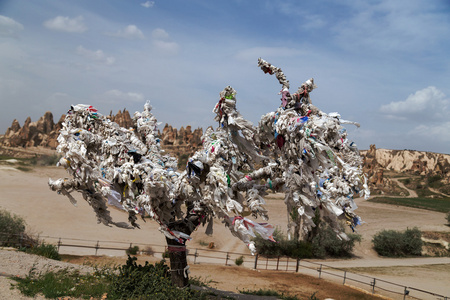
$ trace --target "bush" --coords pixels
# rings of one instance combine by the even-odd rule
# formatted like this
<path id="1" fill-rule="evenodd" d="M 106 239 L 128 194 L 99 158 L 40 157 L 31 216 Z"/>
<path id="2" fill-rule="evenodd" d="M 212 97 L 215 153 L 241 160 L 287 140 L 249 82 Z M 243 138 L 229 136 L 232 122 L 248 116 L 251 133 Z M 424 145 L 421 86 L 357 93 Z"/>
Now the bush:
<path id="1" fill-rule="evenodd" d="M 238 266 L 242 265 L 244 261 L 244 257 L 242 256 L 239 257 L 235 259 L 235 264 Z"/>
<path id="2" fill-rule="evenodd" d="M 139 246 L 135 245 L 137 246 L 131 246 L 126 250 L 126 254 L 129 255 L 137 255 L 139 251 Z"/>
<path id="3" fill-rule="evenodd" d="M 16 247 L 21 245 L 23 237 L 25 236 L 25 227 L 26 223 L 22 218 L 16 215 L 11 215 L 11 213 L 3 209 L 0 212 L 0 246 L 14 246 Z"/>
<path id="4" fill-rule="evenodd" d="M 394 257 L 400 257 L 412 255 L 415 256 L 421 256 L 422 247 L 423 243 L 421 239 L 421 232 L 417 227 L 412 229 L 407 229 L 406 231 L 402 232 L 391 230 L 384 230 L 374 235 L 372 242 L 373 242 L 375 251 L 381 256 Z"/>
<path id="5" fill-rule="evenodd" d="M 162 261 L 153 265 L 146 262 L 144 266 L 136 264 L 136 257 L 130 257 L 129 255 L 126 264 L 120 267 L 117 275 L 112 276 L 110 285 L 111 289 L 108 294 L 108 298 L 115 299 L 190 299 L 192 295 L 189 289 L 178 289 L 172 285 L 170 276 L 169 267 Z"/>
<path id="6" fill-rule="evenodd" d="M 277 228 L 273 235 L 276 243 L 264 239 L 259 236 L 253 240 L 255 244 L 258 254 L 269 257 L 287 256 L 294 259 L 335 257 L 350 257 L 356 242 L 360 242 L 361 238 L 360 235 L 354 234 L 348 234 L 349 239 L 347 240 L 340 239 L 332 229 L 324 223 L 317 222 L 319 223 L 313 231 L 309 241 L 304 241 L 288 240 Z"/>
<path id="7" fill-rule="evenodd" d="M 440 188 L 442 185 L 443 187 L 443 185 L 442 181 L 441 183 L 442 177 L 439 175 L 428 176 L 427 181 L 428 185 L 433 188 Z"/>
<path id="8" fill-rule="evenodd" d="M 356 242 L 362 241 L 360 235 L 354 234 L 348 234 L 348 240 L 343 239 L 337 236 L 336 234 L 330 226 L 322 224 L 320 224 L 316 233 L 311 242 L 312 244 L 312 248 L 313 256 L 317 258 L 334 257 L 352 257 L 352 252 Z"/>
<path id="9" fill-rule="evenodd" d="M 43 241 L 42 243 L 36 246 L 29 248 L 21 248 L 20 250 L 25 251 L 23 252 L 34 254 L 52 259 L 57 260 L 61 260 L 57 247 L 55 245 L 47 244 Z"/>

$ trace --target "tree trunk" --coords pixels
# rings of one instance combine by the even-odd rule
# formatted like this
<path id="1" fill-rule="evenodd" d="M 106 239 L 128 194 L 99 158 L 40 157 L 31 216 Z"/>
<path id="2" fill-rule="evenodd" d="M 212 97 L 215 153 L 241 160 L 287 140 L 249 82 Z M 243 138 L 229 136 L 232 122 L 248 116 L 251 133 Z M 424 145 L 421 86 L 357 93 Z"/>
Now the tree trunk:
<path id="1" fill-rule="evenodd" d="M 178 287 L 183 288 L 189 286 L 188 270 L 187 257 L 187 253 L 185 244 L 185 240 L 179 241 L 176 239 L 171 239 L 166 237 L 169 255 L 171 271 L 171 279 L 173 284 Z M 192 214 L 188 214 L 184 219 L 170 223 L 168 227 L 172 230 L 181 232 L 190 235 L 200 223 L 198 215 Z"/>
<path id="2" fill-rule="evenodd" d="M 171 272 L 171 276 L 172 284 L 176 286 L 181 288 L 189 286 L 189 280 L 187 272 L 187 255 L 186 248 L 184 244 L 180 244 L 177 240 L 173 239 L 166 238 L 168 249 L 170 262 Z"/>

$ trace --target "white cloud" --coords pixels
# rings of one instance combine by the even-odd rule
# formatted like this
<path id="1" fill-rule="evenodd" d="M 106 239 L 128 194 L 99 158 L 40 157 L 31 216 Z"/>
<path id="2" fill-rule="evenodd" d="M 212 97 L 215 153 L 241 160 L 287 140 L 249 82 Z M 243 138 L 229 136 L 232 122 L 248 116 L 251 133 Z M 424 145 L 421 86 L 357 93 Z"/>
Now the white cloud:
<path id="1" fill-rule="evenodd" d="M 57 31 L 61 31 L 75 33 L 81 33 L 86 31 L 88 27 L 84 24 L 83 20 L 84 20 L 82 16 L 79 16 L 75 18 L 64 17 L 62 16 L 58 16 L 53 19 L 48 20 L 43 23 L 46 28 Z"/>
<path id="2" fill-rule="evenodd" d="M 24 29 L 24 26 L 20 23 L 11 18 L 1 15 L 0 16 L 0 36 L 7 37 L 17 37 L 19 32 Z"/>
<path id="3" fill-rule="evenodd" d="M 105 102 L 118 102 L 120 103 L 125 102 L 123 103 L 130 102 L 137 102 L 144 103 L 144 97 L 141 93 L 131 92 L 125 92 L 115 89 L 108 91 L 104 93 Z"/>
<path id="4" fill-rule="evenodd" d="M 120 30 L 115 33 L 111 33 L 107 35 L 123 38 L 130 39 L 143 39 L 145 38 L 144 35 L 140 29 L 135 25 L 129 25 L 122 29 Z"/>
<path id="5" fill-rule="evenodd" d="M 155 2 L 156 1 L 147 1 L 143 3 L 141 3 L 141 7 L 142 6 L 146 8 L 150 8 L 154 6 Z"/>
<path id="6" fill-rule="evenodd" d="M 167 40 L 169 38 L 169 34 L 163 29 L 159 28 L 156 29 L 152 31 L 152 36 L 154 39 Z"/>
<path id="7" fill-rule="evenodd" d="M 169 35 L 164 29 L 158 28 L 152 31 L 152 36 L 153 40 L 152 42 L 157 51 L 164 54 L 174 55 L 178 53 L 179 49 L 179 45 L 175 42 L 170 40 L 170 36 Z"/>
<path id="8" fill-rule="evenodd" d="M 421 116 L 421 120 L 427 119 L 432 120 L 437 120 L 445 118 L 448 118 L 448 105 L 449 101 L 445 99 L 445 94 L 434 86 L 430 86 L 426 88 L 418 91 L 408 96 L 406 100 L 389 103 L 380 107 L 380 111 L 388 118 L 393 119 L 406 120 L 410 118 Z"/>
<path id="9" fill-rule="evenodd" d="M 450 122 L 445 122 L 440 124 L 436 124 L 432 126 L 425 125 L 421 125 L 417 126 L 414 130 L 409 133 L 412 135 L 418 135 L 423 138 L 430 139 L 435 139 L 441 142 L 450 142 Z"/>
<path id="10" fill-rule="evenodd" d="M 107 56 L 102 50 L 98 50 L 94 51 L 93 50 L 89 50 L 79 45 L 76 49 L 77 54 L 78 54 L 93 61 L 103 63 L 107 65 L 111 65 L 115 63 L 115 58 L 112 56 Z"/>

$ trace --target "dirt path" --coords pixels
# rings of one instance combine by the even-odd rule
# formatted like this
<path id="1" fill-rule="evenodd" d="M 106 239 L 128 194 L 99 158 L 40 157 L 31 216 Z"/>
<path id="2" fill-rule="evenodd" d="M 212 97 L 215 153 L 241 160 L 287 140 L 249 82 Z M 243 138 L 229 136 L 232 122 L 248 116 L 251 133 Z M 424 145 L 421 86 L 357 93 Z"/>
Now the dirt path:
<path id="1" fill-rule="evenodd" d="M 406 198 L 417 198 L 418 196 L 419 195 L 415 191 L 408 188 L 401 182 L 400 183 L 400 179 L 405 179 L 408 177 L 403 177 L 405 178 L 390 178 L 398 184 L 400 188 L 407 190 L 409 194 Z"/>

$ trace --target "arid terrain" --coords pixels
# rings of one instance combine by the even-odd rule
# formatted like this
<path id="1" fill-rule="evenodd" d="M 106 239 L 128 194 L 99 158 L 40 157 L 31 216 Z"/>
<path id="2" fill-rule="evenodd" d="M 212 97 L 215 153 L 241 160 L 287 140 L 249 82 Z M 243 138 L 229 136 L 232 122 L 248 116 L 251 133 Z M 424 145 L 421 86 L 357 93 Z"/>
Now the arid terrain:
<path id="1" fill-rule="evenodd" d="M 14 162 L 0 165 L 0 208 L 5 209 L 24 218 L 31 232 L 52 243 L 56 243 L 58 237 L 92 241 L 91 246 L 97 241 L 119 241 L 125 244 L 134 243 L 165 246 L 165 240 L 154 221 L 140 222 L 141 229 L 126 229 L 105 226 L 97 223 L 94 213 L 85 201 L 77 195 L 78 206 L 74 207 L 67 198 L 49 190 L 47 184 L 48 178 L 66 177 L 65 169 L 53 167 L 34 167 L 27 171 L 18 171 Z M 409 286 L 449 296 L 448 280 L 450 276 L 450 258 L 432 258 L 427 257 L 398 259 L 380 258 L 372 248 L 371 241 L 373 235 L 384 229 L 403 230 L 407 228 L 417 227 L 424 231 L 433 231 L 448 232 L 444 213 L 373 203 L 358 199 L 358 213 L 365 222 L 357 228 L 362 237 L 362 242 L 356 246 L 354 259 L 344 260 L 331 260 L 317 261 L 326 265 L 340 268 L 394 282 L 405 286 Z M 240 267 L 234 266 L 225 267 L 223 263 L 202 263 L 191 265 L 191 275 L 210 280 L 213 287 L 233 292 L 245 289 L 274 289 L 280 291 L 285 291 L 305 297 L 317 291 L 316 296 L 320 299 L 328 298 L 339 299 L 361 299 L 362 293 L 352 294 L 356 291 L 342 284 L 342 278 L 325 277 L 325 280 L 317 278 L 317 272 L 311 272 L 312 276 L 280 271 L 251 270 L 251 262 Z M 196 249 L 206 249 L 207 244 L 214 242 L 215 250 L 250 254 L 245 245 L 231 235 L 223 225 L 217 222 L 212 236 L 204 235 L 204 228 L 200 227 L 193 235 L 193 240 L 188 243 L 188 247 L 192 252 Z M 286 214 L 281 194 L 272 194 L 267 197 L 267 205 L 271 218 L 269 222 L 283 230 L 286 228 Z M 111 261 L 119 263 L 126 259 L 124 251 L 99 250 L 98 255 L 103 257 L 94 259 L 99 262 Z M 60 252 L 64 254 L 79 255 L 93 255 L 95 250 L 90 248 L 61 247 Z M 112 208 L 111 213 L 116 222 L 127 222 L 127 216 L 118 210 Z M 81 263 L 87 258 L 74 258 L 72 262 Z M 403 296 L 389 296 L 403 300 Z M 150 257 L 144 257 L 140 259 L 159 259 Z M 20 260 L 11 264 L 23 264 Z M 11 274 L 3 269 L 0 272 Z M 2 283 L 7 278 L 1 277 Z M 373 296 L 367 295 L 368 300 Z"/>

